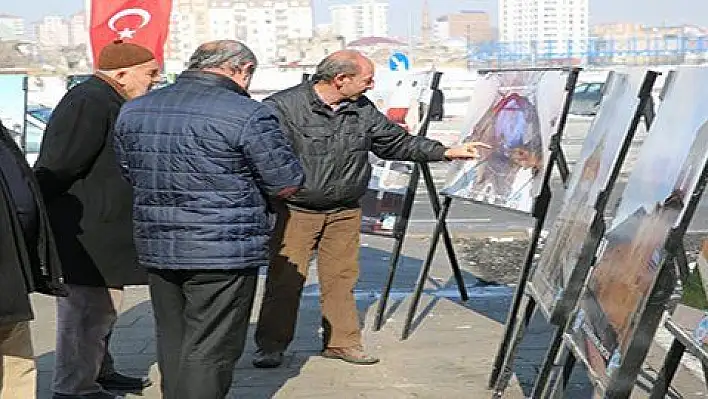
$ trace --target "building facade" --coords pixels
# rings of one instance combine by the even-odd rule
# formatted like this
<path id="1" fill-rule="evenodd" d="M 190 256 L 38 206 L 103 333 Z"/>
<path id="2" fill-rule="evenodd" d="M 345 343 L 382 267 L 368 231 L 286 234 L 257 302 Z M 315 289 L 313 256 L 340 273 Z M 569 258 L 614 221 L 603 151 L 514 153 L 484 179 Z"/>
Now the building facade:
<path id="1" fill-rule="evenodd" d="M 692 25 L 666 26 L 648 26 L 637 24 L 621 23 L 596 25 L 592 27 L 589 50 L 591 62 L 597 63 L 638 65 L 655 64 L 680 64 L 704 62 L 708 56 L 708 29 Z"/>
<path id="2" fill-rule="evenodd" d="M 234 39 L 242 41 L 254 51 L 261 66 L 279 63 L 279 50 L 287 45 L 292 40 L 309 38 L 313 36 L 313 17 L 311 0 L 174 0 L 167 50 L 166 63 L 170 71 L 178 72 L 185 66 L 190 56 L 199 44 L 207 41 L 225 39 Z"/>
<path id="3" fill-rule="evenodd" d="M 343 37 L 330 34 L 324 34 L 308 38 L 294 39 L 289 39 L 285 46 L 279 47 L 278 52 L 279 63 L 286 66 L 312 66 L 316 65 L 326 56 L 334 52 L 345 48 L 345 42 Z"/>
<path id="4" fill-rule="evenodd" d="M 350 42 L 365 37 L 387 37 L 389 33 L 388 28 L 388 2 L 377 0 L 361 0 L 357 2 L 349 4 L 333 5 L 329 7 L 331 15 L 332 25 L 337 35 L 344 37 L 346 42 Z"/>
<path id="5" fill-rule="evenodd" d="M 588 6 L 589 0 L 498 0 L 498 12 L 500 35 L 500 42 L 505 43 L 515 51 L 541 54 L 547 58 L 574 58 L 586 52 L 589 29 L 589 15 Z"/>
<path id="6" fill-rule="evenodd" d="M 433 26 L 434 38 L 441 43 L 451 39 L 467 41 L 469 43 L 476 43 L 487 42 L 493 40 L 493 31 L 489 14 L 483 11 L 478 11 L 470 10 L 442 16 L 437 18 Z"/>
<path id="7" fill-rule="evenodd" d="M 43 47 L 52 48 L 68 47 L 70 43 L 69 23 L 66 19 L 60 16 L 46 16 L 36 25 L 36 34 L 38 43 Z"/>
<path id="8" fill-rule="evenodd" d="M 314 30 L 312 4 L 311 0 L 250 0 L 247 7 L 246 18 L 247 29 L 246 36 L 246 42 L 256 54 L 261 64 L 277 64 L 285 61 L 278 53 L 279 49 L 285 48 L 290 42 L 313 37 Z"/>
<path id="9" fill-rule="evenodd" d="M 0 14 L 0 40 L 18 40 L 26 38 L 26 26 L 24 18 L 12 15 L 6 14 Z"/>
<path id="10" fill-rule="evenodd" d="M 75 46 L 88 45 L 89 41 L 89 33 L 88 20 L 85 12 L 80 12 L 75 14 L 70 17 L 68 22 L 69 28 L 69 46 Z"/>

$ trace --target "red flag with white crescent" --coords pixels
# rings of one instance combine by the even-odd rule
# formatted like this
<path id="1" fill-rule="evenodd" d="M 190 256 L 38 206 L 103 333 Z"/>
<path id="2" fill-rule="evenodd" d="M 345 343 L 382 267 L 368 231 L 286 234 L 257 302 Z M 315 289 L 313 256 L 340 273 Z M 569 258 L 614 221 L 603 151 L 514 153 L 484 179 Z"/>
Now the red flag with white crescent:
<path id="1" fill-rule="evenodd" d="M 143 46 L 151 50 L 159 63 L 163 66 L 164 46 L 167 39 L 172 5 L 172 0 L 92 0 L 91 6 L 90 25 L 89 29 L 94 63 L 97 63 L 99 53 L 104 46 L 118 39 Z"/>

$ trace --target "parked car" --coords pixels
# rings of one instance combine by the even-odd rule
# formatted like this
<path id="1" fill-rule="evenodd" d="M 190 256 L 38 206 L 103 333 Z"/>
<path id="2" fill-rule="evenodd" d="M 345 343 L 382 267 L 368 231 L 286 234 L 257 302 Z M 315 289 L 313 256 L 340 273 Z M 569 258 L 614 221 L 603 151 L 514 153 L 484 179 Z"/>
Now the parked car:
<path id="1" fill-rule="evenodd" d="M 53 110 L 52 108 L 41 105 L 28 105 L 26 115 L 26 123 L 25 127 L 26 135 L 26 157 L 29 163 L 33 165 L 39 155 L 39 151 L 46 126 Z"/>
<path id="2" fill-rule="evenodd" d="M 573 93 L 572 101 L 569 113 L 574 115 L 587 116 L 593 116 L 597 114 L 602 97 L 602 90 L 605 82 L 584 82 L 577 85 Z"/>

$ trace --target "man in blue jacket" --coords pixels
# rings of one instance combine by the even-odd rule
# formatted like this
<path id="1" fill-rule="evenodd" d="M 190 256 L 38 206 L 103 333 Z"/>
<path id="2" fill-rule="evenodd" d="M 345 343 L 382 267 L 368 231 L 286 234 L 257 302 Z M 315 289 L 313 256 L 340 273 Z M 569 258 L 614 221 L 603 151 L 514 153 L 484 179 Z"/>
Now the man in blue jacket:
<path id="1" fill-rule="evenodd" d="M 164 398 L 224 398 L 231 384 L 233 368 L 243 349 L 258 276 L 258 268 L 269 263 L 268 243 L 276 220 L 269 207 L 269 198 L 285 198 L 296 192 L 304 181 L 303 170 L 269 108 L 249 98 L 247 91 L 257 62 L 253 52 L 240 42 L 225 40 L 202 44 L 191 57 L 188 70 L 181 74 L 174 84 L 126 104 L 122 109 L 115 127 L 115 145 L 119 161 L 134 189 L 134 235 L 140 263 L 147 268 L 152 302 L 156 321 L 158 363 L 162 378 L 162 389 Z"/>

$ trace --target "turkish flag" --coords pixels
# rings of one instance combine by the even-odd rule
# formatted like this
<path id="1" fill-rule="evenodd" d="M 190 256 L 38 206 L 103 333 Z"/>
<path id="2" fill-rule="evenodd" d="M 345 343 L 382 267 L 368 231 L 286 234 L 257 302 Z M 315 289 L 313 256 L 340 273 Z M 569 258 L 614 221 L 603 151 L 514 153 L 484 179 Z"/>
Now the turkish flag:
<path id="1" fill-rule="evenodd" d="M 172 4 L 172 0 L 92 0 L 90 20 L 90 34 L 94 64 L 97 64 L 98 56 L 104 46 L 118 39 L 143 46 L 151 50 L 159 63 L 163 66 L 164 48 L 165 42 L 167 38 Z"/>

